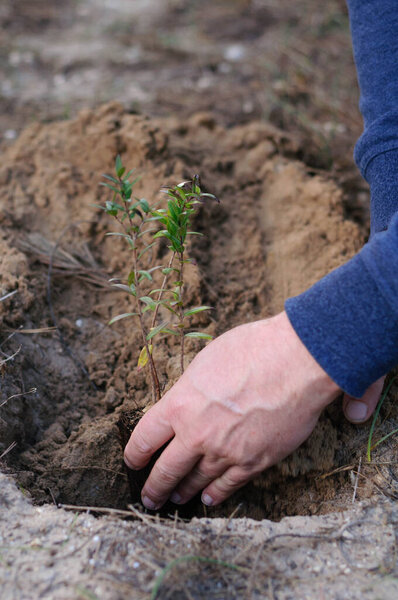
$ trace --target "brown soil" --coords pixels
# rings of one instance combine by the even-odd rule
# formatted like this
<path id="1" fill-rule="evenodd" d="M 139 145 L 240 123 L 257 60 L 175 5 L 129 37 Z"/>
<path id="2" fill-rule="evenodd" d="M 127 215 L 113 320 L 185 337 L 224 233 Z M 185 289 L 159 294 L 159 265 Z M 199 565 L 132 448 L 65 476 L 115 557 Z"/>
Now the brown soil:
<path id="1" fill-rule="evenodd" d="M 102 172 L 111 171 L 115 155 L 121 152 L 126 164 L 136 167 L 143 176 L 136 193 L 154 199 L 161 184 L 174 183 L 200 172 L 203 185 L 221 198 L 221 205 L 207 205 L 197 214 L 195 227 L 206 234 L 192 243 L 191 254 L 199 265 L 188 273 L 188 296 L 195 304 L 204 303 L 216 307 L 210 316 L 198 315 L 202 329 L 216 335 L 243 322 L 268 317 L 282 309 L 284 298 L 302 291 L 321 276 L 346 261 L 360 248 L 364 238 L 359 226 L 345 217 L 341 190 L 328 177 L 316 175 L 302 163 L 283 158 L 289 140 L 277 128 L 258 121 L 228 129 L 219 126 L 209 113 L 200 113 L 186 119 L 152 119 L 127 113 L 115 102 L 93 111 L 85 110 L 74 120 L 45 125 L 32 124 L 4 154 L 0 174 L 1 282 L 0 297 L 15 290 L 15 294 L 0 303 L 1 349 L 7 356 L 19 350 L 17 357 L 3 365 L 2 400 L 11 397 L 1 408 L 0 433 L 0 454 L 15 440 L 18 445 L 5 456 L 6 468 L 37 501 L 125 508 L 129 498 L 116 423 L 123 411 L 147 405 L 148 389 L 146 374 L 136 372 L 139 332 L 122 324 L 105 325 L 114 312 L 128 310 L 127 298 L 106 284 L 107 277 L 126 274 L 129 255 L 123 244 L 105 236 L 111 225 L 109 218 L 91 205 L 104 198 L 104 190 L 98 186 Z M 324 475 L 348 464 L 352 467 L 365 448 L 367 431 L 347 424 L 342 417 L 339 401 L 325 412 L 312 436 L 298 451 L 237 494 L 229 503 L 207 512 L 212 516 L 229 515 L 240 502 L 239 515 L 275 519 L 294 514 L 319 514 L 345 507 L 351 500 L 352 484 L 345 471 L 329 477 Z M 357 498 L 365 498 L 383 488 L 394 494 L 395 476 L 390 467 L 380 466 L 376 488 L 373 484 L 375 472 L 369 467 L 358 487 Z M 162 386 L 167 389 L 179 375 L 171 341 L 164 341 L 157 351 Z M 386 431 L 390 431 L 397 414 L 386 402 Z M 24 330 L 56 326 L 50 333 L 28 334 Z M 187 361 L 200 349 L 199 341 L 188 347 Z M 387 461 L 391 441 L 378 449 Z"/>

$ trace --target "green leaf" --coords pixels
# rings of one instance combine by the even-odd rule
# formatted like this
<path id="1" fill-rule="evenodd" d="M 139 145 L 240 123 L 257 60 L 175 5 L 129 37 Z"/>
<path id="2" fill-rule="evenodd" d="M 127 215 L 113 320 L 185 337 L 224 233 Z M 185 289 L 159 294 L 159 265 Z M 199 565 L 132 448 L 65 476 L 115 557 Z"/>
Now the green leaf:
<path id="1" fill-rule="evenodd" d="M 127 180 L 133 173 L 136 169 L 134 168 L 132 169 L 125 175 L 124 180 Z"/>
<path id="2" fill-rule="evenodd" d="M 149 204 L 146 199 L 142 198 L 140 201 L 140 206 L 141 204 L 142 209 L 145 213 L 149 213 L 150 212 L 150 208 Z"/>
<path id="3" fill-rule="evenodd" d="M 155 245 L 155 242 L 153 242 L 147 246 L 140 252 L 138 256 L 138 260 L 140 260 L 143 255 L 151 248 Z"/>
<path id="4" fill-rule="evenodd" d="M 179 332 L 173 330 L 168 328 L 164 328 L 160 331 L 163 333 L 166 333 L 172 335 L 179 335 Z"/>
<path id="5" fill-rule="evenodd" d="M 141 231 L 137 236 L 137 238 L 140 238 L 151 232 L 156 231 L 157 231 L 157 228 L 148 228 L 148 229 Z M 147 220 L 144 220 L 144 224 L 146 221 Z"/>
<path id="6" fill-rule="evenodd" d="M 201 306 L 199 307 L 193 308 L 188 310 L 184 312 L 184 317 L 187 316 L 189 316 L 203 311 L 210 310 L 213 308 L 209 306 Z"/>
<path id="7" fill-rule="evenodd" d="M 174 271 L 177 271 L 177 269 L 168 267 L 167 268 L 163 268 L 162 270 L 162 274 L 167 275 Z"/>
<path id="8" fill-rule="evenodd" d="M 133 316 L 135 316 L 139 313 L 124 313 L 116 316 L 111 319 L 108 324 L 111 325 L 116 322 L 123 319 Z"/>
<path id="9" fill-rule="evenodd" d="M 166 230 L 159 230 L 153 237 L 153 239 L 156 239 L 162 237 L 169 237 L 168 231 Z"/>
<path id="10" fill-rule="evenodd" d="M 132 187 L 139 181 L 141 180 L 142 176 L 138 176 L 130 182 Z M 134 172 L 134 169 L 133 170 Z"/>
<path id="11" fill-rule="evenodd" d="M 156 327 L 152 328 L 150 332 L 147 334 L 146 338 L 148 341 L 158 334 L 168 325 L 169 321 L 165 321 Z"/>
<path id="12" fill-rule="evenodd" d="M 179 207 L 178 206 L 175 201 L 171 200 L 169 200 L 168 203 L 168 211 L 174 222 L 178 224 L 179 220 L 179 215 L 177 212 Z"/>
<path id="13" fill-rule="evenodd" d="M 150 310 L 154 311 L 156 308 L 157 304 L 153 299 L 148 296 L 142 296 L 144 297 L 140 297 L 140 300 L 149 307 Z"/>
<path id="14" fill-rule="evenodd" d="M 116 173 L 119 178 L 123 175 L 125 171 L 125 167 L 123 167 L 122 160 L 120 156 L 121 155 L 117 155 L 115 163 L 115 169 Z"/>
<path id="15" fill-rule="evenodd" d="M 143 278 L 149 279 L 147 280 L 151 281 L 153 279 L 149 271 L 143 270 L 139 270 L 138 273 L 143 276 L 140 279 L 141 282 Z"/>
<path id="16" fill-rule="evenodd" d="M 167 223 L 167 219 L 163 216 L 162 215 L 159 215 L 145 219 L 146 222 L 155 221 L 159 221 L 165 224 Z"/>
<path id="17" fill-rule="evenodd" d="M 115 193 L 119 194 L 119 189 L 116 188 L 110 184 L 104 182 L 100 182 L 100 185 L 108 188 L 115 192 Z"/>
<path id="18" fill-rule="evenodd" d="M 112 176 L 107 174 L 103 174 L 102 176 L 107 179 L 111 181 L 117 185 L 119 184 L 118 180 Z"/>
<path id="19" fill-rule="evenodd" d="M 132 185 L 128 182 L 123 182 L 122 191 L 123 196 L 125 200 L 130 201 L 132 192 Z"/>
<path id="20" fill-rule="evenodd" d="M 131 241 L 131 242 L 133 241 L 130 235 L 119 232 L 109 232 L 104 235 L 109 236 L 113 236 L 122 237 Z"/>
<path id="21" fill-rule="evenodd" d="M 131 294 L 135 295 L 134 294 L 135 289 L 133 292 L 132 288 L 124 284 L 113 284 L 112 287 L 115 287 L 130 294 Z"/>
<path id="22" fill-rule="evenodd" d="M 185 337 L 192 338 L 194 338 L 211 340 L 214 338 L 211 335 L 199 332 L 191 332 L 185 334 Z"/>
<path id="23" fill-rule="evenodd" d="M 188 230 L 187 235 L 195 235 L 202 236 L 205 234 L 198 232 L 189 231 Z"/>
<path id="24" fill-rule="evenodd" d="M 151 295 L 155 293 L 160 292 L 162 291 L 165 295 L 166 293 L 173 294 L 171 295 L 175 298 L 177 298 L 179 297 L 178 293 L 172 290 L 163 289 L 161 288 L 156 288 L 158 289 L 151 290 L 149 293 L 149 295 Z"/>

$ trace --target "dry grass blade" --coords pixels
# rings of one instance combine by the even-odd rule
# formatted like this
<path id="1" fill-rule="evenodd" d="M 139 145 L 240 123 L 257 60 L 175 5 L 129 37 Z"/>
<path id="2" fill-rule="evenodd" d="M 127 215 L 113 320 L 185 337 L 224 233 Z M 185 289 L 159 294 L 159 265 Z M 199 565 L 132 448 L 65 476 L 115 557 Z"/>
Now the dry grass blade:
<path id="1" fill-rule="evenodd" d="M 24 251 L 28 253 L 41 263 L 48 266 L 52 263 L 52 269 L 53 275 L 60 275 L 74 277 L 80 279 L 97 286 L 109 289 L 108 279 L 108 275 L 99 268 L 86 244 L 81 245 L 78 252 L 71 253 L 59 247 L 59 244 L 54 248 L 53 244 L 39 234 L 34 233 L 19 241 L 19 247 Z"/>
<path id="2" fill-rule="evenodd" d="M 355 468 L 355 464 L 350 464 L 352 465 L 345 465 L 332 470 L 332 471 L 323 474 L 318 476 L 316 479 L 323 480 L 331 476 L 342 472 L 351 470 Z"/>
<path id="3" fill-rule="evenodd" d="M 7 398 L 0 404 L 0 408 L 6 404 L 8 402 L 13 399 L 30 394 L 35 393 L 37 392 L 37 388 L 31 388 L 29 391 L 11 395 L 11 396 Z"/>
<path id="4" fill-rule="evenodd" d="M 358 468 L 357 475 L 355 479 L 354 491 L 353 492 L 352 503 L 356 502 L 355 501 L 356 496 L 357 492 L 359 478 L 361 470 L 362 461 L 362 457 L 360 457 L 359 462 Z"/>
<path id="5" fill-rule="evenodd" d="M 9 298 L 13 296 L 18 293 L 18 290 L 15 290 L 6 294 L 2 297 L 0 298 L 0 302 L 4 301 Z"/>
<path id="6" fill-rule="evenodd" d="M 4 364 L 13 359 L 18 355 L 21 349 L 21 346 L 20 346 L 15 353 L 9 356 L 8 356 L 4 359 L 0 360 L 0 366 L 1 368 Z"/>
<path id="7" fill-rule="evenodd" d="M 0 460 L 2 460 L 17 444 L 17 442 L 13 441 L 9 446 L 0 456 Z"/>
<path id="8" fill-rule="evenodd" d="M 135 517 L 135 515 L 130 511 L 123 510 L 103 507 L 87 506 L 74 505 L 64 504 L 58 504 L 57 507 L 66 510 L 70 510 L 78 512 L 91 512 L 95 513 L 113 515 L 125 517 Z"/>
<path id="9" fill-rule="evenodd" d="M 27 334 L 39 334 L 48 333 L 53 331 L 57 329 L 54 327 L 43 327 L 43 328 L 23 329 L 18 330 L 18 333 Z"/>

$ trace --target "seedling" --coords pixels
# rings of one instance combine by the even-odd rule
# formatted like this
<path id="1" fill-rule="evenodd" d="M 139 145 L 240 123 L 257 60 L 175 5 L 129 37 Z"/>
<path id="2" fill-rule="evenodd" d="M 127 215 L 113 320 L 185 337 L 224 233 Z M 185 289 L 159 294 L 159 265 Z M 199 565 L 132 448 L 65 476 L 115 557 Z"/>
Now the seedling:
<path id="1" fill-rule="evenodd" d="M 142 369 L 148 365 L 150 369 L 152 397 L 153 401 L 159 401 L 161 394 L 158 373 L 155 362 L 155 342 L 162 336 L 174 335 L 179 337 L 180 371 L 184 373 L 185 338 L 213 339 L 209 334 L 198 331 L 190 331 L 190 317 L 200 312 L 210 310 L 209 306 L 188 307 L 185 302 L 184 289 L 185 285 L 184 274 L 185 265 L 194 262 L 187 254 L 187 239 L 189 235 L 203 235 L 191 230 L 191 222 L 198 206 L 209 199 L 218 201 L 214 195 L 202 192 L 198 175 L 194 176 L 192 181 L 185 181 L 173 187 L 167 187 L 161 190 L 167 197 L 167 207 L 153 206 L 145 199 L 134 196 L 134 187 L 140 177 L 134 177 L 134 169 L 126 173 L 120 155 L 116 157 L 115 176 L 105 174 L 106 182 L 100 183 L 112 191 L 112 199 L 105 202 L 101 208 L 119 223 L 122 231 L 108 232 L 107 236 L 119 236 L 126 240 L 131 252 L 131 268 L 125 281 L 111 280 L 113 286 L 126 292 L 133 298 L 133 311 L 116 315 L 111 319 L 110 324 L 128 318 L 135 318 L 141 331 L 142 345 L 138 358 L 137 368 Z M 154 246 L 161 241 L 161 237 L 167 239 L 170 255 L 167 264 L 151 265 Z M 160 307 L 168 314 L 168 318 L 158 323 Z"/>
<path id="2" fill-rule="evenodd" d="M 381 408 L 394 382 L 397 380 L 397 376 L 394 376 L 390 381 L 380 399 L 375 411 L 370 429 L 368 438 L 367 451 L 367 458 L 368 462 L 371 462 L 371 451 L 392 436 L 398 433 L 398 429 L 395 429 L 391 432 L 387 434 L 380 439 L 376 442 L 372 443 L 374 432 L 375 432 L 376 424 Z"/>

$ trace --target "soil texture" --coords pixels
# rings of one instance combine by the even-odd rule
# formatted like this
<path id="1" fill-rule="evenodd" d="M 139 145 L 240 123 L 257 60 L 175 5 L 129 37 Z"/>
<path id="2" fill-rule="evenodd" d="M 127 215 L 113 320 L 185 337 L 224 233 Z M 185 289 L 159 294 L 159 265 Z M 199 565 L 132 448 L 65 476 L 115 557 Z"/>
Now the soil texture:
<path id="1" fill-rule="evenodd" d="M 105 235 L 113 226 L 108 216 L 93 206 L 107 196 L 99 184 L 102 172 L 110 172 L 117 152 L 143 176 L 135 192 L 152 200 L 157 197 L 160 183 L 175 183 L 200 172 L 203 186 L 215 193 L 222 203 L 205 205 L 197 214 L 195 228 L 206 235 L 193 241 L 190 253 L 198 265 L 187 271 L 187 296 L 193 305 L 211 304 L 213 312 L 196 315 L 202 330 L 215 335 L 244 322 L 271 316 L 282 309 L 284 298 L 301 292 L 327 272 L 345 262 L 362 246 L 363 238 L 359 225 L 345 218 L 341 190 L 329 178 L 313 174 L 303 163 L 284 158 L 279 148 L 285 143 L 283 132 L 261 121 L 226 129 L 216 123 L 209 113 L 199 113 L 185 120 L 170 118 L 157 120 L 126 113 L 121 105 L 110 103 L 94 111 L 84 110 L 75 120 L 30 126 L 4 154 L 1 170 L 0 206 L 2 257 L 2 295 L 13 294 L 0 303 L 3 351 L 17 357 L 4 365 L 2 392 L 4 400 L 12 396 L 2 408 L 1 451 L 14 441 L 18 446 L 4 458 L 24 489 L 28 489 L 36 501 L 125 508 L 129 498 L 116 424 L 122 412 L 149 404 L 147 374 L 136 370 L 140 334 L 133 323 L 127 329 L 123 322 L 107 327 L 111 315 L 129 311 L 129 298 L 106 283 L 111 276 L 125 277 L 129 270 L 129 249 L 120 241 Z M 240 504 L 240 515 L 277 519 L 287 514 L 321 514 L 345 505 L 353 489 L 345 471 L 326 478 L 322 476 L 352 462 L 364 449 L 366 430 L 353 437 L 354 427 L 344 422 L 339 401 L 325 412 L 311 437 L 298 451 L 237 494 L 230 502 L 208 513 L 227 516 Z M 164 340 L 156 351 L 162 388 L 166 391 L 178 377 L 178 363 L 172 341 Z M 187 353 L 187 363 L 201 347 L 201 342 L 192 341 Z M 366 481 L 358 486 L 358 499 L 370 493 Z M 387 429 L 396 417 L 390 412 Z"/>

